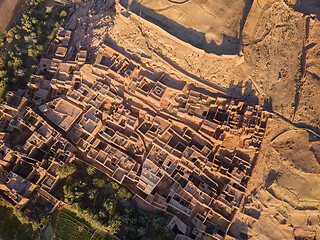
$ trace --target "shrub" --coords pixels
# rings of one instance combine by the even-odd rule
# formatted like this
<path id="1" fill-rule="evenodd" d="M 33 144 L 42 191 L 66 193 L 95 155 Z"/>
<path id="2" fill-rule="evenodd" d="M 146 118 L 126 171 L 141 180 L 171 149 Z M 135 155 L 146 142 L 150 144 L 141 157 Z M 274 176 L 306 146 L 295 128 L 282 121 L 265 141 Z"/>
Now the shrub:
<path id="1" fill-rule="evenodd" d="M 7 71 L 5 70 L 0 70 L 0 78 L 6 77 L 5 76 L 7 73 Z"/>
<path id="2" fill-rule="evenodd" d="M 141 238 L 144 234 L 145 236 L 146 230 L 144 227 L 140 227 L 140 229 L 139 227 L 137 231 L 138 233 L 137 232 L 138 237 L 140 237 Z"/>
<path id="3" fill-rule="evenodd" d="M 93 185 L 99 188 L 103 187 L 105 185 L 105 181 L 102 179 L 95 178 L 94 180 L 93 178 Z"/>
<path id="4" fill-rule="evenodd" d="M 48 36 L 47 38 L 50 40 L 53 40 L 55 37 L 57 33 L 60 26 L 61 25 L 57 24 L 52 31 Z"/>
<path id="5" fill-rule="evenodd" d="M 91 166 L 88 166 L 86 170 L 87 170 L 87 173 L 91 176 L 93 176 L 95 173 L 95 168 L 94 167 L 90 165 Z"/>
<path id="6" fill-rule="evenodd" d="M 71 164 L 67 165 L 66 165 L 57 169 L 56 174 L 61 178 L 65 178 L 72 174 L 76 171 L 76 169 L 75 165 Z"/>
<path id="7" fill-rule="evenodd" d="M 145 226 L 148 225 L 149 221 L 150 222 L 149 216 L 148 215 L 144 215 L 139 218 L 139 223 L 140 221 L 141 225 Z"/>
<path id="8" fill-rule="evenodd" d="M 40 45 L 33 45 L 32 47 L 28 49 L 28 56 L 33 57 L 31 58 L 36 58 L 41 55 L 43 51 L 43 47 Z"/>
<path id="9" fill-rule="evenodd" d="M 37 69 L 37 65 L 32 65 L 31 68 L 32 73 L 35 73 Z"/>
<path id="10" fill-rule="evenodd" d="M 132 196 L 131 192 L 126 189 L 127 188 L 120 187 L 117 192 L 120 198 L 124 198 L 122 199 L 127 200 Z"/>
<path id="11" fill-rule="evenodd" d="M 67 12 L 63 10 L 62 10 L 60 14 L 60 18 L 65 18 L 67 16 Z"/>
<path id="12" fill-rule="evenodd" d="M 157 229 L 161 228 L 165 221 L 166 220 L 162 217 L 157 217 L 155 218 L 154 218 L 152 222 L 155 228 Z"/>
<path id="13" fill-rule="evenodd" d="M 90 198 L 91 200 L 96 198 L 96 197 L 98 193 L 97 189 L 90 189 L 88 193 L 89 200 Z"/>
<path id="14" fill-rule="evenodd" d="M 119 185 L 117 182 L 111 182 L 111 186 L 114 190 L 118 190 L 120 186 Z"/>
<path id="15" fill-rule="evenodd" d="M 7 37 L 9 37 L 13 38 L 14 36 L 15 35 L 13 30 L 12 29 L 7 32 Z"/>
<path id="16" fill-rule="evenodd" d="M 84 182 L 80 180 L 77 180 L 72 183 L 73 184 L 68 185 L 68 184 L 63 187 L 65 201 L 68 203 L 72 204 L 81 201 L 84 196 L 86 191 L 87 191 L 87 184 Z"/>
<path id="17" fill-rule="evenodd" d="M 104 209 L 108 212 L 110 216 L 112 216 L 115 209 L 116 209 L 117 201 L 116 203 L 115 199 L 106 199 L 106 200 L 103 205 Z"/>
<path id="18" fill-rule="evenodd" d="M 0 68 L 6 67 L 5 66 L 5 57 L 0 57 Z"/>
<path id="19" fill-rule="evenodd" d="M 107 231 L 111 234 L 113 235 L 118 233 L 120 229 L 120 227 L 122 223 L 121 219 L 120 217 L 116 215 L 115 217 L 110 220 L 107 227 Z"/>
<path id="20" fill-rule="evenodd" d="M 8 67 L 14 70 L 20 69 L 20 67 L 21 67 L 23 63 L 21 59 L 17 57 L 14 57 L 13 59 L 7 62 Z"/>
<path id="21" fill-rule="evenodd" d="M 36 33 L 24 36 L 24 40 L 28 43 L 31 44 L 35 43 L 37 41 L 36 38 L 36 34 L 34 34 Z"/>
<path id="22" fill-rule="evenodd" d="M 4 101 L 6 97 L 7 89 L 7 83 L 5 82 L 9 79 L 6 79 L 6 81 L 2 81 L 0 83 L 0 102 Z"/>
<path id="23" fill-rule="evenodd" d="M 51 216 L 49 215 L 45 216 L 43 216 L 40 221 L 42 224 L 46 226 L 47 225 L 51 222 Z"/>
<path id="24" fill-rule="evenodd" d="M 123 222 L 124 230 L 127 232 L 136 232 L 137 224 L 137 219 L 134 215 L 133 213 L 133 209 L 131 208 L 126 208 L 125 210 L 125 214 L 123 216 Z"/>
<path id="25" fill-rule="evenodd" d="M 14 76 L 23 77 L 25 74 L 25 72 L 21 69 L 15 69 L 14 72 Z"/>

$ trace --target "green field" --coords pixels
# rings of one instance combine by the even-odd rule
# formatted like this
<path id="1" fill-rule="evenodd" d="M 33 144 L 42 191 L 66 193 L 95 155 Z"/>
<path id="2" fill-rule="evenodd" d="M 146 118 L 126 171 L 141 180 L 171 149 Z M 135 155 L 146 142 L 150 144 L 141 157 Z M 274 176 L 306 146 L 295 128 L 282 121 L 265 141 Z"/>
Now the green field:
<path id="1" fill-rule="evenodd" d="M 75 214 L 67 210 L 64 210 L 60 212 L 58 216 L 56 229 L 55 234 L 55 238 L 53 239 L 60 240 L 89 240 L 92 236 L 94 233 L 94 229 L 87 223 L 82 219 L 79 218 L 75 216 Z"/>
<path id="2" fill-rule="evenodd" d="M 91 227 L 89 223 L 87 223 L 84 219 L 77 217 L 75 213 L 71 211 L 65 209 L 60 212 L 58 216 L 54 239 L 57 240 L 90 240 L 88 239 L 95 240 L 109 240 L 114 239 L 110 236 L 109 236 L 105 233 L 95 231 L 95 229 Z"/>

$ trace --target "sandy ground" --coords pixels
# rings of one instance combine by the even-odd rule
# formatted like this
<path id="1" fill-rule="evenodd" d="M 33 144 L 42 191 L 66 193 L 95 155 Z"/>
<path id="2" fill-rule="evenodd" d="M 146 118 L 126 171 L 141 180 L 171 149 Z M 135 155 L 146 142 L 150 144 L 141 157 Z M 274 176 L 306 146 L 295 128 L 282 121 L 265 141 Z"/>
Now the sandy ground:
<path id="1" fill-rule="evenodd" d="M 302 13 L 296 11 L 284 2 L 280 1 L 260 0 L 253 3 L 243 30 L 243 46 L 241 55 L 220 55 L 209 53 L 170 34 L 165 30 L 153 24 L 133 13 L 124 12 L 123 15 L 117 16 L 114 21 L 114 25 L 109 32 L 110 38 L 123 47 L 137 52 L 152 55 L 149 50 L 157 52 L 176 65 L 194 76 L 223 88 L 229 94 L 253 103 L 259 103 L 267 109 L 275 112 L 287 119 L 304 127 L 320 128 L 319 105 L 316 100 L 320 98 L 318 89 L 320 68 L 318 60 L 319 48 L 317 44 L 320 40 L 318 25 L 319 20 L 311 20 L 308 29 L 308 40 L 306 35 L 307 19 Z M 144 1 L 143 5 L 153 5 L 163 3 L 157 0 L 152 4 L 148 1 Z M 190 26 L 195 23 L 191 21 L 183 24 Z M 187 19 L 179 18 L 180 24 Z M 179 4 L 179 8 L 174 7 L 168 9 L 181 9 Z M 302 74 L 302 66 L 306 67 Z M 218 4 L 226 4 L 222 2 Z"/>
<path id="2" fill-rule="evenodd" d="M 260 90 L 260 99 L 264 97 L 273 99 L 268 110 L 273 110 L 285 117 L 291 120 L 293 118 L 295 102 L 296 86 L 301 66 L 300 56 L 304 45 L 305 20 L 301 14 L 291 11 L 285 3 L 281 2 L 272 3 L 269 1 L 263 1 L 259 2 L 254 2 L 244 29 L 244 53 L 246 61 L 246 69 L 251 72 L 250 78 Z"/>
<path id="3" fill-rule="evenodd" d="M 218 7 L 215 0 L 188 0 L 184 1 L 154 0 L 145 0 L 141 1 L 131 0 L 121 0 L 120 3 L 131 11 L 157 24 L 173 35 L 180 39 L 208 52 L 212 52 L 216 54 L 233 54 L 238 52 L 239 46 L 240 24 L 245 3 L 245 1 L 239 0 L 220 0 Z M 238 7 L 232 7 L 236 5 Z"/>
<path id="4" fill-rule="evenodd" d="M 290 125 L 278 118 L 273 118 L 268 123 L 268 128 L 258 161 L 257 165 L 247 190 L 247 194 L 244 206 L 242 210 L 245 214 L 239 212 L 231 228 L 230 232 L 234 237 L 239 238 L 241 232 L 247 234 L 250 239 L 293 239 L 296 237 L 315 239 L 319 239 L 320 235 L 320 187 L 320 138 L 307 131 L 296 128 Z"/>
<path id="5" fill-rule="evenodd" d="M 301 81 L 301 85 L 299 93 L 299 102 L 297 106 L 297 110 L 295 116 L 294 121 L 302 124 L 306 123 L 319 128 L 320 126 L 320 106 L 319 102 L 320 96 L 320 61 L 319 57 L 320 53 L 320 47 L 319 43 L 320 39 L 320 22 L 310 19 L 310 28 L 309 37 L 305 44 L 307 49 L 306 54 L 306 61 L 305 59 L 306 69 L 305 74 Z"/>
<path id="6" fill-rule="evenodd" d="M 313 128 L 318 132 L 320 125 L 320 65 L 319 58 L 320 28 L 319 21 L 310 19 L 281 0 L 262 0 L 254 1 L 243 30 L 243 48 L 241 54 L 221 55 L 206 52 L 203 47 L 199 47 L 169 33 L 160 27 L 116 4 L 116 15 L 110 10 L 111 0 L 107 5 L 101 0 L 96 4 L 92 1 L 77 10 L 68 23 L 69 28 L 76 28 L 75 37 L 78 41 L 77 46 L 80 50 L 80 43 L 85 44 L 94 59 L 94 54 L 100 44 L 104 42 L 133 56 L 140 56 L 145 64 L 158 70 L 169 73 L 172 77 L 183 80 L 191 79 L 207 86 L 251 103 L 259 103 L 267 109 L 275 113 L 268 123 L 266 135 L 259 158 L 247 191 L 247 197 L 230 230 L 230 234 L 237 238 L 247 236 L 252 239 L 294 239 L 294 237 L 320 239 L 320 138 L 307 131 L 304 127 Z M 229 19 L 235 25 L 216 22 L 216 31 L 206 27 L 210 25 L 205 19 L 190 21 L 184 16 L 187 4 L 207 4 L 211 1 L 191 1 L 159 11 L 162 6 L 166 7 L 177 4 L 158 0 L 153 2 L 145 0 L 144 4 L 176 22 L 188 28 L 197 28 L 199 32 L 207 34 L 206 38 L 219 42 L 223 33 L 235 36 L 243 9 L 243 1 L 238 9 L 233 9 L 234 18 Z M 228 8 L 228 0 L 216 0 L 215 5 Z M 217 17 L 214 12 L 219 10 L 213 9 L 210 19 Z M 193 12 L 199 14 L 195 6 Z M 177 28 L 178 33 L 182 33 L 181 28 Z"/>
<path id="7" fill-rule="evenodd" d="M 149 61 L 155 65 L 159 65 L 159 59 L 156 54 L 161 55 L 166 59 L 178 67 L 182 68 L 189 73 L 206 82 L 217 86 L 221 90 L 227 93 L 240 97 L 256 99 L 252 85 L 248 80 L 249 74 L 242 63 L 245 58 L 234 54 L 229 56 L 223 55 L 208 54 L 203 50 L 195 47 L 169 34 L 164 30 L 157 26 L 133 14 L 128 17 L 120 15 L 115 18 L 113 27 L 109 30 L 108 34 L 110 38 L 122 47 L 131 51 L 149 56 L 153 61 Z"/>
<path id="8" fill-rule="evenodd" d="M 22 7 L 25 1 L 23 0 L 0 0 L 0 31 L 2 31 L 6 29 L 15 13 L 17 13 Z"/>

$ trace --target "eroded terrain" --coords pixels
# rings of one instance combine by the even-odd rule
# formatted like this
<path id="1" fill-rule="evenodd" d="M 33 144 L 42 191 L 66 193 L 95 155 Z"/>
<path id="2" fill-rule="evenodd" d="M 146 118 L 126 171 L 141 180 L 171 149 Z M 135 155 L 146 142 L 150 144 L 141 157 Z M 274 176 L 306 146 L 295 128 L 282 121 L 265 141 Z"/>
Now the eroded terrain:
<path id="1" fill-rule="evenodd" d="M 204 1 L 200 0 L 192 1 L 169 1 L 165 0 L 157 1 L 131 1 L 123 0 L 119 3 L 129 10 L 158 25 L 176 37 L 190 44 L 207 52 L 211 52 L 217 54 L 234 54 L 239 52 L 240 32 L 240 23 L 245 4 L 245 1 L 222 1 L 218 8 L 215 1 Z M 236 9 L 233 5 L 237 5 Z"/>
<path id="2" fill-rule="evenodd" d="M 49 71 L 55 76 L 44 75 L 45 82 L 33 77 L 29 87 L 37 86 L 38 96 L 30 101 L 44 101 L 35 113 L 54 124 L 48 128 L 59 127 L 62 141 L 69 141 L 80 150 L 77 155 L 127 187 L 149 204 L 175 215 L 168 227 L 177 226 L 180 239 L 196 238 L 203 239 L 205 235 L 211 239 L 227 238 L 274 239 L 320 239 L 320 191 L 320 139 L 319 135 L 320 113 L 319 10 L 317 1 L 279 1 L 263 0 L 251 2 L 209 1 L 124 1 L 116 2 L 95 0 L 78 6 L 64 27 L 72 32 L 71 44 L 54 48 L 38 74 Z M 10 109 L 9 114 L 13 119 L 8 120 L 13 129 L 18 128 L 16 110 Z M 242 111 L 242 102 L 257 106 Z M 15 103 L 16 108 L 21 108 L 23 94 L 18 92 L 19 104 Z M 264 122 L 269 115 L 264 138 Z M 28 139 L 28 135 L 18 139 L 22 143 Z M 198 158 L 190 157 L 197 152 Z M 199 184 L 199 175 L 204 185 Z"/>

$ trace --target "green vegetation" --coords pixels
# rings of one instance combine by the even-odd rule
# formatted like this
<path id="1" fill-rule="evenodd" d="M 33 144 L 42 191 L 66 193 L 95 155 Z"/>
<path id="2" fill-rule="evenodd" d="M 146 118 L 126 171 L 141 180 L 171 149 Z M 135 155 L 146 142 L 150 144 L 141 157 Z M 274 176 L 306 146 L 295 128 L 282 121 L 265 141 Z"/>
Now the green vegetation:
<path id="1" fill-rule="evenodd" d="M 0 231 L 1 235 L 4 239 L 25 240 L 34 240 L 39 239 L 38 226 L 27 218 L 20 212 L 12 209 L 10 205 L 0 199 Z"/>
<path id="2" fill-rule="evenodd" d="M 105 180 L 96 178 L 94 179 L 93 180 L 93 185 L 99 188 L 103 187 L 105 184 Z"/>
<path id="3" fill-rule="evenodd" d="M 96 232 L 95 231 L 90 225 L 90 224 L 83 219 L 76 216 L 76 214 L 69 210 L 64 209 L 64 210 L 60 212 L 58 216 L 56 228 L 55 235 L 54 239 L 57 240 L 88 240 L 92 238 L 92 239 L 99 240 L 104 240 L 113 239 L 112 237 L 104 233 L 100 233 Z"/>
<path id="4" fill-rule="evenodd" d="M 122 224 L 121 232 L 127 233 L 120 239 L 144 239 L 167 240 L 174 239 L 174 235 L 172 231 L 168 229 L 165 225 L 165 217 L 161 216 L 155 216 L 152 221 L 149 216 L 145 214 L 139 214 L 132 208 L 127 208 L 124 213 L 122 217 L 123 221 L 123 226 Z"/>
<path id="5" fill-rule="evenodd" d="M 127 188 L 121 187 L 120 187 L 117 192 L 119 197 L 125 200 L 127 200 L 131 198 L 132 196 L 131 192 L 126 189 Z"/>
<path id="6" fill-rule="evenodd" d="M 116 235 L 119 239 L 158 239 L 173 239 L 172 232 L 167 229 L 165 222 L 166 218 L 158 216 L 154 217 L 139 211 L 131 201 L 132 194 L 129 190 L 115 182 L 110 180 L 103 174 L 99 171 L 80 162 L 75 162 L 76 166 L 76 171 L 72 176 L 68 178 L 66 183 L 63 188 L 64 196 L 64 200 L 67 204 L 66 208 L 74 212 L 79 217 L 89 223 L 91 227 L 103 232 L 107 232 L 112 235 Z M 95 239 L 101 239 L 101 237 L 94 235 Z"/>
<path id="7" fill-rule="evenodd" d="M 149 215 L 143 215 L 139 218 L 139 222 L 144 226 L 147 226 L 149 224 L 150 220 L 148 216 Z"/>
<path id="8" fill-rule="evenodd" d="M 28 56 L 34 58 L 36 58 L 40 56 L 41 54 L 42 56 L 43 51 L 43 47 L 39 45 L 34 45 L 28 49 Z"/>
<path id="9" fill-rule="evenodd" d="M 59 167 L 56 172 L 57 176 L 59 176 L 61 178 L 65 178 L 73 174 L 76 170 L 76 166 L 73 164 L 68 164 L 66 165 L 62 166 L 64 167 Z"/>
<path id="10" fill-rule="evenodd" d="M 40 221 L 42 225 L 43 224 L 45 226 L 46 226 L 52 222 L 52 220 L 51 215 L 47 215 L 49 216 L 43 216 Z"/>
<path id="11" fill-rule="evenodd" d="M 95 168 L 94 167 L 90 165 L 90 166 L 87 167 L 87 173 L 91 176 L 93 176 L 95 173 Z"/>
<path id="12" fill-rule="evenodd" d="M 160 229 L 163 225 L 165 221 L 166 220 L 162 217 L 155 217 L 153 220 L 153 225 L 156 229 Z"/>
<path id="13" fill-rule="evenodd" d="M 99 229 L 103 231 L 107 231 L 111 234 L 115 234 L 120 230 L 121 220 L 117 214 L 115 214 L 118 202 L 117 201 L 117 194 L 115 193 L 110 194 L 97 186 L 93 181 L 98 182 L 94 179 L 90 179 L 89 184 L 79 179 L 72 179 L 63 187 L 64 193 L 65 201 L 73 211 L 77 212 L 77 215 L 83 218 L 87 221 L 95 228 Z M 92 201 L 87 201 L 88 198 Z"/>
<path id="14" fill-rule="evenodd" d="M 62 10 L 60 14 L 60 18 L 62 19 L 66 17 L 67 17 L 67 12 L 63 10 Z"/>
<path id="15" fill-rule="evenodd" d="M 68 239 L 81 240 L 81 239 L 85 240 L 90 239 L 94 231 L 92 227 L 89 225 L 83 220 L 75 216 L 71 212 L 67 210 L 63 210 L 59 215 L 58 217 L 57 224 L 57 228 L 55 234 L 55 239 L 59 239 L 63 240 Z"/>
<path id="16" fill-rule="evenodd" d="M 117 190 L 118 190 L 120 186 L 119 185 L 117 182 L 111 182 L 111 185 L 112 189 Z"/>
<path id="17" fill-rule="evenodd" d="M 31 74 L 35 72 L 36 68 L 35 67 L 43 54 L 45 49 L 51 40 L 53 40 L 60 26 L 61 19 L 55 20 L 55 14 L 66 16 L 67 12 L 60 7 L 56 8 L 56 13 L 46 10 L 45 4 L 45 0 L 30 0 L 21 17 L 11 29 L 0 33 L 0 102 L 6 99 L 7 92 L 16 90 L 25 86 Z"/>

